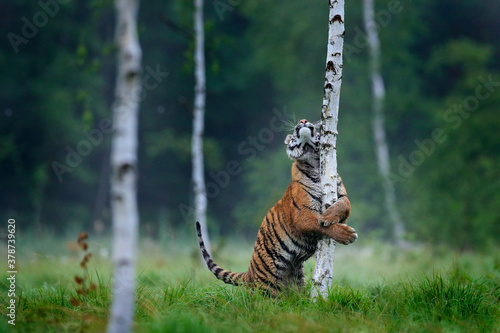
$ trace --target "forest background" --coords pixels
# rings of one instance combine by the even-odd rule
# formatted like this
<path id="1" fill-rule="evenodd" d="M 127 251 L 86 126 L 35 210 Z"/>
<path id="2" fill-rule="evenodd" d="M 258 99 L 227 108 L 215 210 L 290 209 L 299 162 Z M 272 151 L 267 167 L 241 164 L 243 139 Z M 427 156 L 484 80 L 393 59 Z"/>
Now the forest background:
<path id="1" fill-rule="evenodd" d="M 391 156 L 392 178 L 408 241 L 423 244 L 439 244 L 453 249 L 487 251 L 500 241 L 500 142 L 500 2 L 488 0 L 390 1 L 376 1 L 375 19 L 381 39 L 382 73 L 386 84 L 385 123 Z M 111 119 L 116 64 L 113 1 L 7 1 L 0 3 L 0 29 L 3 35 L 0 45 L 0 214 L 4 221 L 15 217 L 18 229 L 38 235 L 63 235 L 74 230 L 106 235 L 110 233 L 109 199 Z M 269 2 L 216 0 L 206 3 L 207 110 L 204 149 L 208 198 L 208 227 L 213 237 L 238 235 L 252 242 L 264 214 L 281 197 L 290 180 L 290 161 L 285 157 L 283 140 L 297 119 L 319 120 L 324 72 L 327 11 L 321 1 L 279 1 Z M 143 52 L 143 91 L 141 95 L 138 193 L 141 235 L 155 240 L 189 228 L 195 246 L 190 158 L 194 83 L 192 1 L 143 1 L 140 8 L 139 37 Z M 338 147 L 339 171 L 344 181 L 353 207 L 350 223 L 363 239 L 391 240 L 391 226 L 385 209 L 382 182 L 377 167 L 373 137 L 368 52 L 360 1 L 347 1 L 343 77 L 340 111 Z"/>

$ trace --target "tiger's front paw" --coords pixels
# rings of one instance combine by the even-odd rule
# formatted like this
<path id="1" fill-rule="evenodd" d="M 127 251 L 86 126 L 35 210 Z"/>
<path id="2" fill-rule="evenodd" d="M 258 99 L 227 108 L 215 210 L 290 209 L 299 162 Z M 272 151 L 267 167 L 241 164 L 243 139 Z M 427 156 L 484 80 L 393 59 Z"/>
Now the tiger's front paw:
<path id="1" fill-rule="evenodd" d="M 328 227 L 336 223 L 339 223 L 340 221 L 340 219 L 339 218 L 333 219 L 325 219 L 320 216 L 318 219 L 318 222 L 321 227 Z"/>
<path id="2" fill-rule="evenodd" d="M 334 232 L 334 237 L 332 237 L 334 240 L 342 244 L 347 245 L 352 243 L 357 240 L 358 236 L 354 228 L 351 227 L 345 224 L 342 224 L 338 223 L 331 227 L 335 229 Z"/>
<path id="3" fill-rule="evenodd" d="M 347 197 L 342 197 L 336 202 L 325 210 L 324 213 L 319 216 L 318 222 L 321 227 L 328 227 L 340 223 L 344 225 L 350 214 L 350 203 Z"/>

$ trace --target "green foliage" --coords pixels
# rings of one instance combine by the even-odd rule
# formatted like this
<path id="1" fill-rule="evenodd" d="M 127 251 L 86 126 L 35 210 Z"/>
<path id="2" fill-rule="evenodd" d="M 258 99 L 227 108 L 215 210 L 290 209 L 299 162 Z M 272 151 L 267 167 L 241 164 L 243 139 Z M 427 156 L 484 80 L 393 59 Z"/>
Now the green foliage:
<path id="1" fill-rule="evenodd" d="M 419 242 L 442 243 L 460 250 L 473 249 L 486 250 L 500 239 L 500 216 L 496 207 L 500 201 L 498 121 L 500 49 L 499 1 L 479 0 L 419 2 L 405 1 L 376 1 L 375 11 L 382 52 L 382 73 L 386 84 L 385 119 L 393 172 L 401 180 L 395 182 L 398 203 L 411 240 Z M 0 80 L 0 185 L 4 194 L 0 198 L 0 215 L 22 219 L 25 226 L 52 232 L 71 224 L 91 229 L 95 220 L 109 226 L 109 131 L 73 167 L 68 164 L 68 149 L 76 151 L 89 143 L 88 134 L 100 129 L 102 121 L 111 120 L 115 76 L 114 13 L 113 1 L 96 1 L 60 4 L 58 12 L 26 43 L 18 44 L 18 53 L 7 37 L 0 46 L 0 60 L 3 70 Z M 226 234 L 245 231 L 251 239 L 265 212 L 280 198 L 289 181 L 290 165 L 281 145 L 286 132 L 273 132 L 274 138 L 250 155 L 243 149 L 269 125 L 278 109 L 290 123 L 303 118 L 319 120 L 324 74 L 327 10 L 322 2 L 224 2 L 228 6 L 223 13 L 217 12 L 216 2 L 206 4 L 205 12 L 207 75 L 207 102 L 204 151 L 207 183 L 220 181 L 217 194 L 209 197 L 209 229 Z M 163 227 L 182 228 L 185 222 L 179 205 L 192 206 L 190 145 L 194 80 L 193 75 L 192 1 L 141 2 L 138 28 L 143 54 L 144 89 L 141 96 L 138 198 L 142 222 L 154 231 Z M 380 177 L 377 169 L 371 123 L 371 95 L 368 77 L 368 52 L 362 17 L 362 1 L 346 2 L 346 27 L 338 145 L 339 168 L 353 205 L 350 222 L 361 234 L 386 239 L 390 232 Z M 43 10 L 38 2 L 8 1 L 2 7 L 7 16 L 0 24 L 5 32 L 23 35 L 23 16 L 32 21 L 34 14 Z M 417 144 L 432 138 L 434 130 L 441 129 L 445 138 L 428 154 Z M 229 162 L 235 162 L 242 169 L 223 182 L 213 176 L 225 173 Z M 423 161 L 417 159 L 408 175 L 401 163 L 421 154 Z M 59 176 L 52 165 L 55 161 L 71 169 Z M 473 111 L 461 114 L 455 107 L 466 103 Z M 474 104 L 476 89 L 489 96 Z M 487 87 L 479 87 L 485 79 L 494 82 Z M 152 80 L 156 71 L 169 74 Z"/>
<path id="2" fill-rule="evenodd" d="M 277 154 L 267 151 L 262 153 L 263 157 L 257 159 L 253 162 L 244 164 L 242 169 L 248 170 L 243 176 L 249 194 L 242 201 L 234 211 L 234 215 L 236 219 L 252 226 L 249 230 L 257 230 L 267 212 L 282 196 L 290 182 L 291 174 L 290 168 L 291 162 L 287 157 L 283 158 L 285 154 L 284 144 L 280 150 L 281 154 Z M 271 170 L 268 165 L 274 165 Z M 273 184 L 270 189 L 268 184 Z M 266 193 L 266 195 L 261 194 Z"/>
<path id="3" fill-rule="evenodd" d="M 449 244 L 462 249 L 488 249 L 491 242 L 497 239 L 500 230 L 496 221 L 500 221 L 500 215 L 491 207 L 500 201 L 499 192 L 500 184 L 497 172 L 490 167 L 499 163 L 498 150 L 500 139 L 494 133 L 493 129 L 500 126 L 497 109 L 500 102 L 500 77 L 497 72 L 489 67 L 493 60 L 491 48 L 468 40 L 461 39 L 452 41 L 436 50 L 431 59 L 432 68 L 441 69 L 436 71 L 436 81 L 441 83 L 442 88 L 439 94 L 444 94 L 442 101 L 435 109 L 434 125 L 443 131 L 442 142 L 427 142 L 428 152 L 422 165 L 416 172 L 418 178 L 426 177 L 427 182 L 419 184 L 411 183 L 429 197 L 425 205 L 419 206 L 430 223 L 437 228 L 439 232 L 418 225 L 417 228 L 429 239 L 433 241 L 443 240 Z M 454 74 L 443 75 L 447 71 Z M 445 85 L 443 81 L 452 82 Z M 494 82 L 491 87 L 488 82 Z"/>

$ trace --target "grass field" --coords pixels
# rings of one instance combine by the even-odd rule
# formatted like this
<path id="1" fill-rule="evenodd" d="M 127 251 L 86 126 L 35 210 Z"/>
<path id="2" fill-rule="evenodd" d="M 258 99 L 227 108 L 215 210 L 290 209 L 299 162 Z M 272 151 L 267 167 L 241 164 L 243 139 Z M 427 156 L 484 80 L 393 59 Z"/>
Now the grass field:
<path id="1" fill-rule="evenodd" d="M 437 248 L 419 247 L 403 251 L 378 243 L 365 244 L 361 242 L 345 247 L 337 246 L 335 265 L 335 282 L 327 299 L 313 303 L 309 296 L 309 286 L 303 293 L 293 292 L 279 299 L 270 299 L 244 289 L 225 285 L 213 277 L 200 263 L 194 238 L 174 237 L 158 243 L 142 241 L 138 267 L 136 316 L 133 331 L 141 332 L 500 332 L 500 254 L 498 250 L 485 254 L 460 254 Z M 110 305 L 111 266 L 108 253 L 109 242 L 89 239 L 90 250 L 93 254 L 86 271 L 79 266 L 83 254 L 75 248 L 74 243 L 52 238 L 34 240 L 29 238 L 18 242 L 16 288 L 16 326 L 9 325 L 5 303 L 9 303 L 7 276 L 3 272 L 0 297 L 2 318 L 0 325 L 0 332 L 104 332 Z M 229 242 L 223 247 L 219 246 L 214 255 L 221 266 L 236 271 L 246 270 L 251 254 L 251 243 L 244 246 Z M 85 292 L 76 292 L 80 287 L 73 277 L 87 275 Z M 310 278 L 314 262 L 310 260 L 306 266 L 306 275 Z M 96 285 L 95 289 L 90 287 L 91 282 Z"/>

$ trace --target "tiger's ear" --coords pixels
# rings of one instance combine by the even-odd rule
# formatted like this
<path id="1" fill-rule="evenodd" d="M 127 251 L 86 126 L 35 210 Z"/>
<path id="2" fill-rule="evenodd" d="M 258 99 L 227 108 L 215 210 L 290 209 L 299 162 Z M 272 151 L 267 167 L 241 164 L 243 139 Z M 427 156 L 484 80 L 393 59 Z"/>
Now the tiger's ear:
<path id="1" fill-rule="evenodd" d="M 285 139 L 284 142 L 287 146 L 290 142 L 292 138 L 292 134 L 288 134 Z"/>

